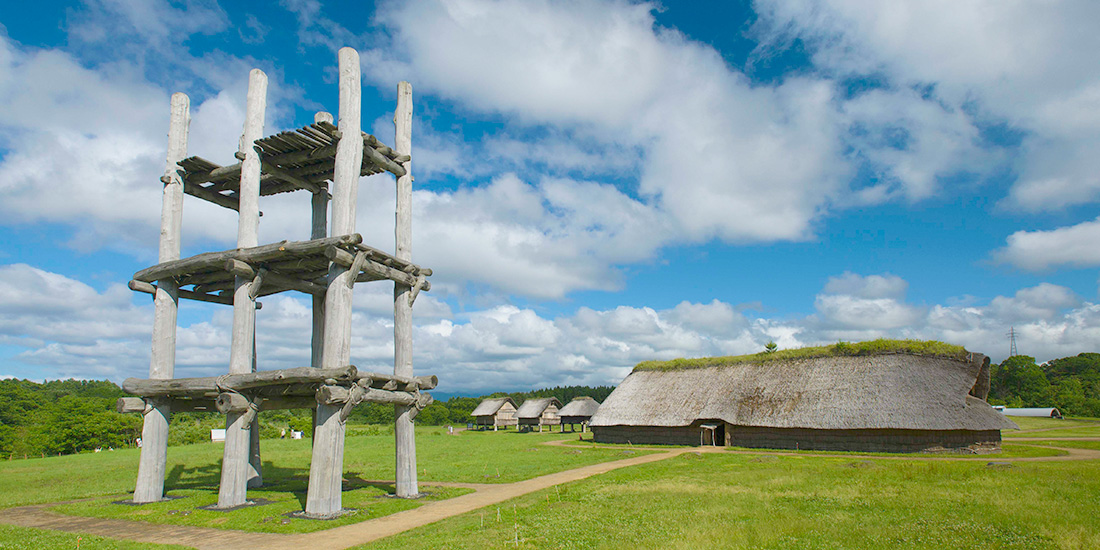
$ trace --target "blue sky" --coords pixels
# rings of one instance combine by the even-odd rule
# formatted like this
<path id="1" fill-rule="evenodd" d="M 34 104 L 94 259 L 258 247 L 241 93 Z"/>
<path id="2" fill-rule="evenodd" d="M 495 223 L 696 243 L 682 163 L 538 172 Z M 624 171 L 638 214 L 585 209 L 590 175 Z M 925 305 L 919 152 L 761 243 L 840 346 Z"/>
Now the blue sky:
<path id="1" fill-rule="evenodd" d="M 124 288 L 132 273 L 155 262 L 169 95 L 180 90 L 191 98 L 190 153 L 228 164 L 241 129 L 248 69 L 259 66 L 270 78 L 266 134 L 306 125 L 317 110 L 336 111 L 335 50 L 350 45 L 362 53 L 364 127 L 390 143 L 396 82 L 407 79 L 414 86 L 414 261 L 434 269 L 432 292 L 417 301 L 414 358 L 417 371 L 439 374 L 443 392 L 465 393 L 566 384 L 616 384 L 638 360 L 756 352 L 770 339 L 789 347 L 884 336 L 943 339 L 1001 359 L 1008 353 L 1007 330 L 1015 326 L 1020 351 L 1043 360 L 1096 349 L 1099 340 L 1100 144 L 1100 7 L 1090 2 L 1007 5 L 972 2 L 582 2 L 451 0 L 367 3 L 283 0 L 258 9 L 250 2 L 103 1 L 38 3 L 7 8 L 0 21 L 0 375 L 35 379 L 144 377 L 148 366 L 151 304 Z M 215 375 L 227 369 L 229 308 L 188 302 L 181 306 L 177 376 Z M 268 297 L 258 319 L 260 369 L 308 363 L 308 303 L 300 296 Z M 374 371 L 393 363 L 387 286 L 357 286 L 353 362 Z M 236 223 L 233 213 L 188 197 L 184 209 L 184 255 L 233 247 Z M 373 246 L 392 250 L 393 180 L 382 174 L 361 181 L 358 229 Z M 261 241 L 308 237 L 308 197 L 265 198 Z"/>

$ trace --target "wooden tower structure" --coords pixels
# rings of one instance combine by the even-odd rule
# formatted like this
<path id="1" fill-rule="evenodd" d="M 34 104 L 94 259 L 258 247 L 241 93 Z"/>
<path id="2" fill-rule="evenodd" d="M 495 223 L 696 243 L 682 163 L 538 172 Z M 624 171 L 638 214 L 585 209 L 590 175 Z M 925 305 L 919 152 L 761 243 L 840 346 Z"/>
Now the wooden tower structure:
<path id="1" fill-rule="evenodd" d="M 361 82 L 359 54 L 352 48 L 339 50 L 339 121 L 334 126 L 331 114 L 317 113 L 314 124 L 264 138 L 267 75 L 255 68 L 250 73 L 244 129 L 235 165 L 221 166 L 201 158 L 186 156 L 189 120 L 189 98 L 180 92 L 172 95 L 167 166 L 164 177 L 159 263 L 135 274 L 129 288 L 154 295 L 155 309 L 149 379 L 127 379 L 122 387 L 139 398 L 119 399 L 119 412 L 141 412 L 144 416 L 141 456 L 133 502 L 145 503 L 163 500 L 169 423 L 172 411 L 217 411 L 226 415 L 226 437 L 217 507 L 225 510 L 247 505 L 246 488 L 262 486 L 257 419 L 259 411 L 282 408 L 314 408 L 314 436 L 305 516 L 322 518 L 340 515 L 345 419 L 360 402 L 393 403 L 396 408 L 396 494 L 402 498 L 418 497 L 413 419 L 432 399 L 426 392 L 437 385 L 435 376 L 412 376 L 411 309 L 419 291 L 429 291 L 431 270 L 411 263 L 411 85 L 400 82 L 395 113 L 396 138 L 392 149 L 361 130 Z M 313 304 L 311 366 L 279 370 L 256 370 L 255 345 L 257 298 L 285 291 L 309 293 Z M 232 343 L 227 375 L 205 378 L 174 378 L 178 299 L 182 298 L 233 305 Z M 353 285 L 379 279 L 394 282 L 394 374 L 359 372 L 350 362 Z M 237 249 L 180 258 L 180 234 L 184 193 L 239 212 Z M 396 177 L 396 247 L 393 255 L 363 244 L 355 229 L 358 178 L 387 171 Z M 312 231 L 309 240 L 258 244 L 259 197 L 301 190 L 311 193 Z M 331 232 L 326 228 L 331 196 Z"/>

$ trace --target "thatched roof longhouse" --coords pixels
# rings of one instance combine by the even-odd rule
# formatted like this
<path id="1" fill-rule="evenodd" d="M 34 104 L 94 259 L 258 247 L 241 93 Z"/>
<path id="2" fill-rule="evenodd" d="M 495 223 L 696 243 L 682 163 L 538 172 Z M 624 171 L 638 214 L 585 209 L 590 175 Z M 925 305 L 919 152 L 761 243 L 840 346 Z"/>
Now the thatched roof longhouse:
<path id="1" fill-rule="evenodd" d="M 761 362 L 747 362 L 695 368 L 634 370 L 611 394 L 592 419 L 591 426 L 687 426 L 700 419 L 722 420 L 734 425 L 782 428 L 844 429 L 969 430 L 1013 429 L 1014 425 L 980 399 L 969 395 L 987 359 L 975 353 L 970 361 L 903 354 L 829 357 Z"/>

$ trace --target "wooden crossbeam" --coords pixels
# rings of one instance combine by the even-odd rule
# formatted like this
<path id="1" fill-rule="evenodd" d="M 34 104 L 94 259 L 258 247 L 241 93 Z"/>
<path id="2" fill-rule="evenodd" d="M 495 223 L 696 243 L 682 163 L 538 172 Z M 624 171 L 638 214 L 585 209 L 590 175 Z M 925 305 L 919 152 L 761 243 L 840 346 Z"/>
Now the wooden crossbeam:
<path id="1" fill-rule="evenodd" d="M 165 278 L 176 277 L 194 272 L 204 272 L 223 268 L 227 259 L 236 259 L 248 263 L 256 263 L 297 256 L 320 255 L 331 246 L 353 246 L 360 243 L 362 239 L 361 235 L 354 233 L 353 234 L 306 241 L 282 242 L 249 248 L 235 249 L 225 251 L 204 253 L 187 258 L 158 264 L 135 273 L 133 279 L 146 282 L 151 282 Z"/>
<path id="2" fill-rule="evenodd" d="M 216 377 L 165 379 L 146 379 L 128 378 L 123 383 L 123 389 L 129 393 L 144 397 L 171 396 L 186 396 L 222 393 L 226 390 L 234 390 L 239 391 L 262 387 L 301 384 L 318 384 L 330 379 L 351 381 L 357 377 L 357 370 L 353 365 L 338 368 L 324 369 L 304 367 L 250 373 L 232 374 Z"/>

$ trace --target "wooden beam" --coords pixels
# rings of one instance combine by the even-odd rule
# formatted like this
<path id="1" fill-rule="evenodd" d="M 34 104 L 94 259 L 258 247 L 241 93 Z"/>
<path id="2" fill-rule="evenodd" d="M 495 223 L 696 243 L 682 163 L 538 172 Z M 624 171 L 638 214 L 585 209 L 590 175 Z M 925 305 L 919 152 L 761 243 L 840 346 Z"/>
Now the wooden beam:
<path id="1" fill-rule="evenodd" d="M 411 377 L 370 372 L 359 372 L 356 378 L 361 386 L 366 384 L 372 387 L 384 389 L 393 389 L 400 388 L 404 391 L 412 392 L 413 391 L 434 389 L 438 383 L 438 379 L 435 375 Z M 386 387 L 390 382 L 394 383 L 393 387 Z"/>
<path id="2" fill-rule="evenodd" d="M 336 385 L 323 385 L 317 390 L 316 399 L 318 403 L 326 405 L 343 405 L 351 400 L 356 404 L 364 402 L 410 406 L 415 406 L 419 403 L 423 403 L 422 407 L 432 402 L 431 394 L 424 393 L 413 393 L 401 391 L 389 391 L 373 388 L 353 388 Z"/>
<path id="3" fill-rule="evenodd" d="M 404 271 L 413 275 L 420 275 L 431 276 L 433 273 L 431 269 L 418 266 L 406 260 L 403 260 L 386 252 L 360 243 L 353 246 L 359 250 L 369 252 L 369 257 L 382 264 L 391 267 Z"/>
<path id="4" fill-rule="evenodd" d="M 322 188 L 316 184 L 305 180 L 271 163 L 262 163 L 263 170 L 268 173 L 277 178 L 292 184 L 301 189 L 309 191 L 314 194 L 322 192 Z"/>
<path id="5" fill-rule="evenodd" d="M 219 167 L 209 172 L 189 173 L 187 179 L 188 182 L 196 184 L 204 183 L 221 179 L 238 179 L 242 170 L 242 163 L 239 162 L 234 165 Z"/>
<path id="6" fill-rule="evenodd" d="M 190 195 L 224 207 L 235 211 L 239 211 L 239 204 L 237 199 L 224 195 L 210 189 L 206 189 L 199 185 L 188 182 L 184 182 L 184 192 Z"/>
<path id="7" fill-rule="evenodd" d="M 315 396 L 286 396 L 260 397 L 259 411 L 294 409 L 315 408 L 317 404 Z M 212 402 L 217 412 L 224 414 L 233 413 L 244 413 L 249 407 L 249 398 L 244 395 L 236 393 L 222 393 Z"/>
<path id="8" fill-rule="evenodd" d="M 330 246 L 353 246 L 361 242 L 362 236 L 354 233 L 308 241 L 283 242 L 249 248 L 241 248 L 225 251 L 204 253 L 184 259 L 161 263 L 139 271 L 132 277 L 137 281 L 151 282 L 165 278 L 177 277 L 190 273 L 209 271 L 213 269 L 223 269 L 226 259 L 237 259 L 250 264 L 259 263 L 284 257 L 305 256 L 313 254 L 321 254 Z"/>
<path id="9" fill-rule="evenodd" d="M 210 377 L 163 379 L 145 379 L 129 378 L 123 381 L 123 389 L 128 393 L 144 397 L 171 396 L 186 396 L 221 393 L 226 390 L 241 391 L 273 386 L 287 386 L 295 384 L 314 384 L 323 382 L 328 379 L 341 380 L 356 380 L 358 372 L 356 367 L 350 365 L 331 369 L 319 369 L 304 367 Z"/>
<path id="10" fill-rule="evenodd" d="M 409 286 L 418 284 L 417 278 L 407 273 L 384 265 L 371 259 L 363 261 L 362 271 L 377 277 L 394 281 Z M 332 246 L 326 249 L 325 254 L 334 264 L 349 268 L 355 263 L 356 256 L 338 247 Z M 431 286 L 429 281 L 422 281 L 423 290 L 430 290 Z"/>

